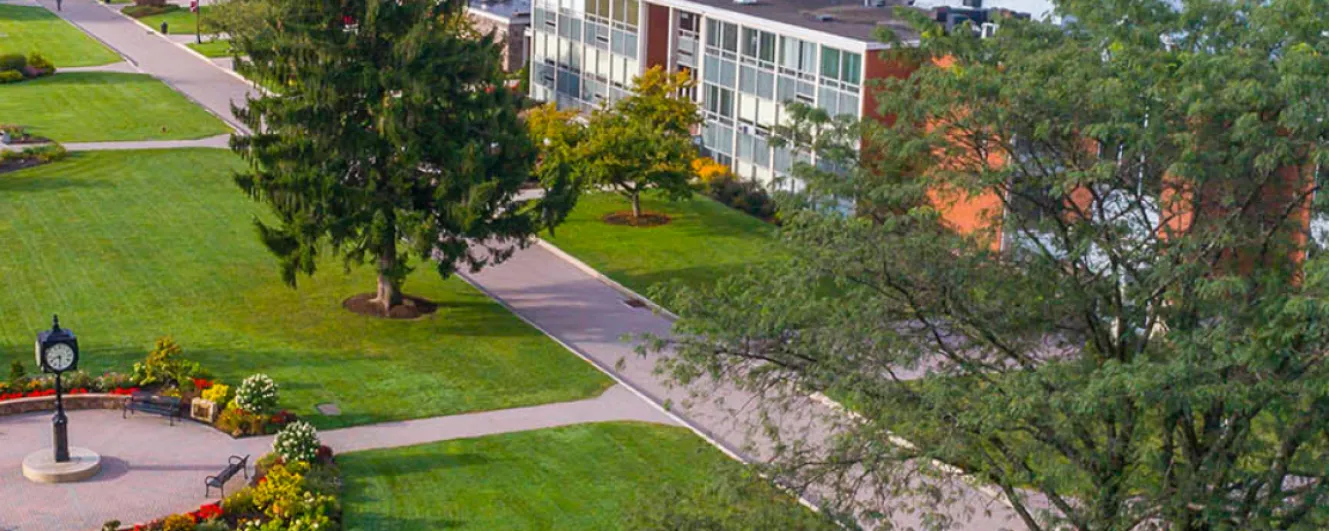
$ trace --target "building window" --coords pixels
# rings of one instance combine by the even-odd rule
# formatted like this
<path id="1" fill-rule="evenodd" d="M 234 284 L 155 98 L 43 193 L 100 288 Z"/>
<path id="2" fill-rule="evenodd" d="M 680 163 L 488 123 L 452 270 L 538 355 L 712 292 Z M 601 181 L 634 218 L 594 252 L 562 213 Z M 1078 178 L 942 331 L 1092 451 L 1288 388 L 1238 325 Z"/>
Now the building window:
<path id="1" fill-rule="evenodd" d="M 840 50 L 823 45 L 821 57 L 821 76 L 838 80 L 840 77 L 840 69 L 841 63 Z"/>
<path id="2" fill-rule="evenodd" d="M 695 34 L 700 31 L 699 18 L 697 15 L 686 12 L 681 12 L 679 20 L 679 30 L 689 32 Z"/>
<path id="3" fill-rule="evenodd" d="M 794 72 L 812 74 L 816 73 L 816 45 L 794 38 L 781 36 L 780 38 L 781 54 L 780 65 L 784 68 Z"/>

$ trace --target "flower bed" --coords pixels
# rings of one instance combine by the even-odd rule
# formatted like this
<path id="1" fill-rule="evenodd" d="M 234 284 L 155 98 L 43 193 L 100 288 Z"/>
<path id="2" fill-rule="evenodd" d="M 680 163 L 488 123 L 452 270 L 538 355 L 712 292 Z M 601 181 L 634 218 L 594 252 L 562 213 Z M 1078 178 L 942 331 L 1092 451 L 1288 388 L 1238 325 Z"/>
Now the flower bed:
<path id="1" fill-rule="evenodd" d="M 309 442 L 317 446 L 317 451 L 283 456 L 283 446 L 290 451 L 289 445 L 274 444 L 274 451 L 260 458 L 255 464 L 255 472 L 247 486 L 231 494 L 220 502 L 204 504 L 194 511 L 170 515 L 154 521 L 125 527 L 118 521 L 108 521 L 103 526 L 103 531 L 226 531 L 333 530 L 340 529 L 341 521 L 340 493 L 342 480 L 331 449 L 318 443 L 317 435 L 310 428 L 293 426 L 282 431 L 279 439 L 300 440 L 302 445 Z"/>

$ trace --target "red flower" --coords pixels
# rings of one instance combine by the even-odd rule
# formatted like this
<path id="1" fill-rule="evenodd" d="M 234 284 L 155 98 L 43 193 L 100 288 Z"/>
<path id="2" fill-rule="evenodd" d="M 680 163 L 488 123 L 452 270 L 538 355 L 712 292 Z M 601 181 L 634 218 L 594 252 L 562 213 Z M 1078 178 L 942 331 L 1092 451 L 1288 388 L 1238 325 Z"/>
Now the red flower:
<path id="1" fill-rule="evenodd" d="M 191 514 L 198 521 L 202 521 L 223 516 L 223 510 L 219 504 L 215 503 L 201 505 L 198 510 Z"/>
<path id="2" fill-rule="evenodd" d="M 213 382 L 206 379 L 200 378 L 194 378 L 193 381 L 194 385 L 197 390 L 202 390 L 210 388 L 213 384 Z"/>

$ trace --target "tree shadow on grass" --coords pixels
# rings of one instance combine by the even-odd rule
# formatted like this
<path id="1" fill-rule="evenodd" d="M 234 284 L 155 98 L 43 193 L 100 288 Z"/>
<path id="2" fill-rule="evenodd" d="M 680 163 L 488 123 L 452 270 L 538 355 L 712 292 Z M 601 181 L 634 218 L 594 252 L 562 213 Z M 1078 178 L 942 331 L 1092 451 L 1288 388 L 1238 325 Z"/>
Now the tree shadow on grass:
<path id="1" fill-rule="evenodd" d="M 441 489 L 424 492 L 430 499 L 412 500 L 384 499 L 392 496 L 392 492 L 379 492 L 380 496 L 372 496 L 369 491 L 372 485 L 370 480 L 381 475 L 408 474 L 420 478 L 408 484 L 421 491 L 423 477 L 445 475 L 458 468 L 487 465 L 494 460 L 489 456 L 476 453 L 455 453 L 384 450 L 343 454 L 344 500 L 347 516 L 346 529 L 403 530 L 416 530 L 453 529 L 465 527 L 468 522 L 440 515 L 436 517 L 403 517 L 400 510 L 379 510 L 375 509 L 411 508 L 418 509 L 439 507 L 438 502 L 446 500 L 449 493 Z"/>

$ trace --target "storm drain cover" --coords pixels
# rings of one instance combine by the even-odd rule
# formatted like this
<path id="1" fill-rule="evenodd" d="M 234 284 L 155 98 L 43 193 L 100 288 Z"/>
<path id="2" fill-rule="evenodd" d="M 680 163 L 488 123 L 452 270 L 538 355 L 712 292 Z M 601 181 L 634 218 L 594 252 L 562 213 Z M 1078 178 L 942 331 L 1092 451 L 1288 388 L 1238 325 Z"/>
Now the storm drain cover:
<path id="1" fill-rule="evenodd" d="M 634 308 L 645 308 L 647 305 L 642 301 L 638 299 L 634 298 L 630 298 L 623 301 L 627 306 Z"/>
<path id="2" fill-rule="evenodd" d="M 341 414 L 339 407 L 335 404 L 329 403 L 319 404 L 315 407 L 320 413 L 326 416 L 337 416 Z"/>

